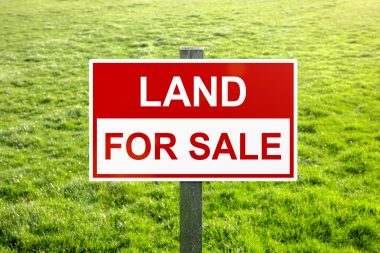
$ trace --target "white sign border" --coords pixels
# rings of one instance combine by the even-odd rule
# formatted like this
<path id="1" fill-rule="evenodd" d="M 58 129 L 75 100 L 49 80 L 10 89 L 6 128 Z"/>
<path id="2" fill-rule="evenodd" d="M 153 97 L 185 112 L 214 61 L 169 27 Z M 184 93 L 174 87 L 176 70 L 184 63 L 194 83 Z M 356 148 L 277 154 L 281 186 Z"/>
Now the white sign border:
<path id="1" fill-rule="evenodd" d="M 298 63 L 296 59 L 90 59 L 89 62 L 89 180 L 94 182 L 111 181 L 170 181 L 248 181 L 296 181 L 298 177 L 298 142 L 297 144 L 298 136 L 298 96 L 297 98 L 298 90 Z M 294 76 L 293 89 L 294 108 L 293 115 L 293 150 L 294 148 L 293 157 L 293 177 L 289 178 L 274 177 L 264 178 L 232 178 L 228 177 L 224 178 L 197 178 L 155 178 L 120 178 L 122 177 L 96 178 L 93 177 L 93 111 L 93 63 L 172 63 L 289 63 L 293 64 L 293 78 Z"/>

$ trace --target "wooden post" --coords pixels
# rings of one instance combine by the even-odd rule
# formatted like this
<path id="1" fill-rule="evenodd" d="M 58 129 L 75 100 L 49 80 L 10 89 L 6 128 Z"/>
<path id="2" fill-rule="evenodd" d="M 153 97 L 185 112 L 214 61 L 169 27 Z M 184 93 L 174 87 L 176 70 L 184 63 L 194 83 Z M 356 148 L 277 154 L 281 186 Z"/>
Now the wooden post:
<path id="1" fill-rule="evenodd" d="M 180 253 L 198 253 L 202 252 L 202 182 L 188 182 L 184 181 L 180 183 Z M 204 47 L 180 47 L 180 59 L 204 59 Z"/>

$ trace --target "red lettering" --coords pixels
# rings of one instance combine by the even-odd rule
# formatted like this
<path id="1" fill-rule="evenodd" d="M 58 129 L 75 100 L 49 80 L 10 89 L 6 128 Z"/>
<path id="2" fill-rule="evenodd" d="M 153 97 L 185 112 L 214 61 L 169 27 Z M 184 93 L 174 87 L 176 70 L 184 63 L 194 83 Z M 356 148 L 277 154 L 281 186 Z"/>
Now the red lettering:
<path id="1" fill-rule="evenodd" d="M 128 154 L 132 159 L 136 160 L 140 160 L 144 159 L 149 155 L 151 148 L 151 143 L 148 136 L 142 133 L 132 133 L 128 138 L 126 144 L 126 150 Z M 145 144 L 145 148 L 144 152 L 140 155 L 137 155 L 133 152 L 132 147 L 132 143 L 135 138 L 141 138 L 144 140 Z"/>
<path id="2" fill-rule="evenodd" d="M 121 144 L 118 143 L 118 144 L 111 143 L 111 138 L 119 138 L 123 137 L 123 134 L 121 133 L 106 133 L 105 136 L 105 142 L 106 156 L 106 160 L 112 159 L 111 158 L 111 148 L 121 148 Z"/>
<path id="3" fill-rule="evenodd" d="M 268 148 L 279 148 L 281 144 L 277 143 L 268 143 L 268 138 L 277 138 L 281 137 L 281 133 L 262 133 L 262 159 L 265 160 L 281 160 L 281 155 L 269 155 L 267 154 Z"/>
<path id="4" fill-rule="evenodd" d="M 156 133 L 155 136 L 155 160 L 160 159 L 160 153 L 161 149 L 164 149 L 172 160 L 177 160 L 177 158 L 175 154 L 172 150 L 171 148 L 175 145 L 176 141 L 176 139 L 174 135 L 170 133 Z M 161 142 L 161 138 L 169 138 L 169 143 L 165 144 L 162 144 Z"/>
<path id="5" fill-rule="evenodd" d="M 197 155 L 195 151 L 193 150 L 189 151 L 191 157 L 196 160 L 202 160 L 207 159 L 210 154 L 210 150 L 208 146 L 206 144 L 198 142 L 196 139 L 198 138 L 202 138 L 204 141 L 208 141 L 209 139 L 208 135 L 204 133 L 198 132 L 192 135 L 190 139 L 191 144 L 195 147 L 203 150 L 205 152 L 201 155 Z"/>
<path id="6" fill-rule="evenodd" d="M 236 160 L 237 158 L 230 140 L 228 134 L 226 133 L 222 133 L 220 136 L 217 146 L 216 146 L 214 154 L 212 158 L 214 160 L 218 159 L 219 155 L 222 154 L 229 154 L 232 160 Z M 225 143 L 227 147 L 228 148 L 224 149 L 222 147 L 224 143 Z"/>
<path id="7" fill-rule="evenodd" d="M 258 159 L 258 155 L 252 155 L 246 154 L 246 137 L 245 133 L 240 133 L 240 159 L 243 160 L 256 160 Z"/>

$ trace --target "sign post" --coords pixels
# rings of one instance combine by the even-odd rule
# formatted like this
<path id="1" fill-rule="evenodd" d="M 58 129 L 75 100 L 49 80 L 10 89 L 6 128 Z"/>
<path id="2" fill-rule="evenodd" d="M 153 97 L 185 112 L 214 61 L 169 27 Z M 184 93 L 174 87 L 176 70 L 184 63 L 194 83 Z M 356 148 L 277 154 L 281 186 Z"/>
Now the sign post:
<path id="1" fill-rule="evenodd" d="M 180 183 L 180 252 L 183 253 L 196 252 L 194 253 L 202 252 L 202 182 L 188 182 L 184 181 Z M 180 59 L 204 59 L 204 49 L 201 47 L 180 47 Z"/>
<path id="2" fill-rule="evenodd" d="M 90 59 L 89 86 L 90 105 L 89 174 L 91 181 L 180 181 L 180 249 L 181 253 L 194 252 L 202 252 L 202 181 L 295 181 L 297 177 L 297 61 L 288 59 L 203 59 L 204 49 L 197 47 L 180 47 L 180 59 L 163 60 L 129 59 L 122 60 L 110 59 Z"/>

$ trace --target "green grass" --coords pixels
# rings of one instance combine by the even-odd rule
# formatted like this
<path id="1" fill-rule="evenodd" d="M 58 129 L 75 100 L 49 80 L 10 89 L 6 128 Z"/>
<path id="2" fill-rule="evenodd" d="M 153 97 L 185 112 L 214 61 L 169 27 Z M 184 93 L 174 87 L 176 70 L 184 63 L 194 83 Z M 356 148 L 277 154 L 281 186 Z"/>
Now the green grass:
<path id="1" fill-rule="evenodd" d="M 380 252 L 380 1 L 374 0 L 238 1 L 148 1 L 0 0 L 0 252 L 65 252 L 118 252 L 176 252 L 179 248 L 179 183 L 89 183 L 88 178 L 88 60 L 92 58 L 177 58 L 180 45 L 206 46 L 206 58 L 296 58 L 299 63 L 299 178 L 297 182 L 230 182 L 204 183 L 204 223 L 203 248 L 205 252 Z"/>

